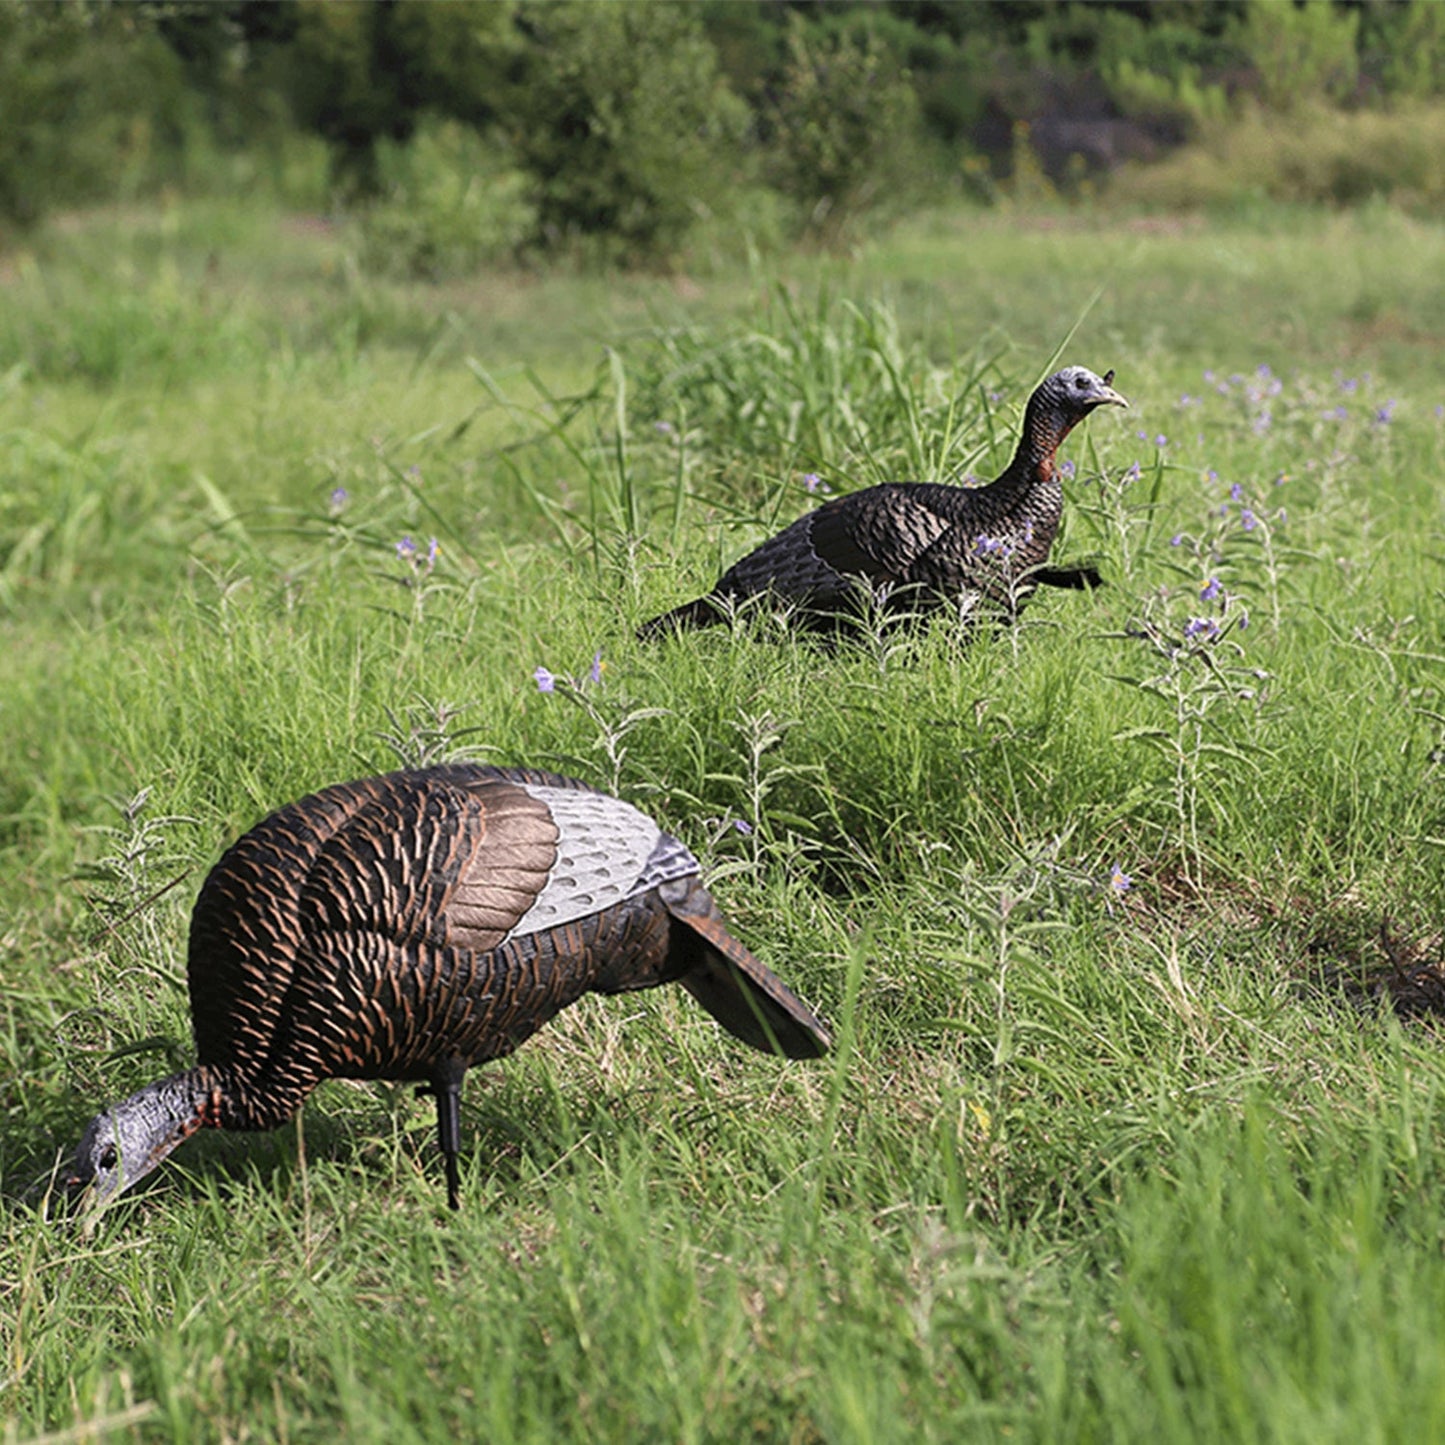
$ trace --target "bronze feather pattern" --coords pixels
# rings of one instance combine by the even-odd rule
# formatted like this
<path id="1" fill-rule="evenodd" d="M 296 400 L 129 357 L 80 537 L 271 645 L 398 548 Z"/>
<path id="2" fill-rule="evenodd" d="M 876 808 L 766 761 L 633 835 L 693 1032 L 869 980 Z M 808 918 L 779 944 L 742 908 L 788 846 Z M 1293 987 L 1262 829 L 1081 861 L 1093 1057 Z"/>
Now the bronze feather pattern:
<path id="1" fill-rule="evenodd" d="M 858 608 L 864 594 L 871 593 L 886 612 L 918 613 L 984 599 L 1013 616 L 1039 584 L 1070 586 L 1099 585 L 1093 569 L 1048 569 L 1044 567 L 1061 525 L 1064 494 L 1055 473 L 1055 453 L 1074 426 L 1098 404 L 1128 405 L 1112 388 L 1112 372 L 1102 379 L 1080 367 L 1068 367 L 1045 380 L 1029 399 L 1017 450 L 1007 469 L 988 486 L 972 487 L 923 483 L 885 483 L 829 501 L 768 540 L 728 569 L 708 594 L 643 623 L 638 636 L 646 638 L 668 630 L 708 626 L 723 620 L 730 605 L 751 597 L 770 596 L 791 606 L 804 627 L 831 627 Z"/>
<path id="2" fill-rule="evenodd" d="M 398 773 L 331 787 L 269 815 L 226 852 L 204 882 L 193 913 L 187 969 L 201 1078 L 219 1100 L 214 1122 L 231 1129 L 269 1129 L 288 1118 L 317 1083 L 331 1076 L 429 1081 L 506 1055 L 585 992 L 622 993 L 670 982 L 706 966 L 723 981 L 703 1003 L 750 1044 L 774 1048 L 743 999 L 758 993 L 764 1013 L 780 1015 L 773 1034 L 785 1052 L 816 1056 L 827 1048 L 827 1032 L 792 992 L 727 932 L 687 850 L 626 805 L 597 793 L 601 818 L 614 820 L 665 862 L 663 881 L 563 924 L 513 934 L 543 891 L 559 854 L 559 826 L 549 806 L 527 789 L 594 791 L 570 779 L 529 770 L 453 765 Z"/>

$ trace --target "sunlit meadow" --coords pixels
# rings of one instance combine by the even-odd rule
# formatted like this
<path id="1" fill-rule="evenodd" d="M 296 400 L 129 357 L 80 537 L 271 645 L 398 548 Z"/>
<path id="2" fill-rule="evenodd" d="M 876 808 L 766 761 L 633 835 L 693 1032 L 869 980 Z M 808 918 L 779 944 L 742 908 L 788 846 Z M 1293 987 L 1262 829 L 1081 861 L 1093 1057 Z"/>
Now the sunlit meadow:
<path id="1" fill-rule="evenodd" d="M 652 279 L 509 275 L 427 289 L 368 279 L 344 231 L 224 204 L 68 219 L 0 270 L 0 897 L 2 901 L 0 1387 L 6 1439 L 1424 1440 L 1444 1432 L 1444 1069 L 1434 1017 L 1445 996 L 1445 639 L 1442 635 L 1445 247 L 1438 228 L 1379 213 L 1255 213 L 1207 223 L 938 215 L 860 253 Z M 190 1058 L 183 956 L 188 905 L 220 849 L 266 811 L 326 782 L 457 755 L 571 771 L 650 810 L 698 852 L 737 931 L 833 1022 L 839 1049 L 822 1064 L 783 1064 L 742 1051 L 679 993 L 587 1002 L 466 1087 L 462 1213 L 446 1211 L 429 1104 L 405 1088 L 332 1082 L 275 1135 L 202 1137 L 87 1229 L 44 1222 L 33 1188 L 98 1107 Z M 727 628 L 644 646 L 632 630 L 823 497 L 884 480 L 989 478 L 1008 460 L 1024 398 L 1056 359 L 1116 371 L 1132 410 L 1092 417 L 1065 446 L 1067 517 L 1054 559 L 1097 563 L 1104 589 L 1038 595 L 1015 627 L 872 627 L 835 649 L 798 640 L 764 607 Z"/>

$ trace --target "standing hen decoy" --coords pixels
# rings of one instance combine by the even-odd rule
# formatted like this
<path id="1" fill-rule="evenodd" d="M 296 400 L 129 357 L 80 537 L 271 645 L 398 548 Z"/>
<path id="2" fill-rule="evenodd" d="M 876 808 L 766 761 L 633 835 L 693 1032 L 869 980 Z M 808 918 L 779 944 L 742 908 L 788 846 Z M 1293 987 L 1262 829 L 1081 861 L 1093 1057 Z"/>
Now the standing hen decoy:
<path id="1" fill-rule="evenodd" d="M 223 854 L 202 886 L 191 920 L 187 974 L 198 1064 L 142 1089 L 90 1122 L 64 1181 L 72 1192 L 100 1202 L 133 1185 L 199 1128 L 268 1130 L 290 1118 L 317 1084 L 330 1077 L 421 1081 L 436 1099 L 450 1203 L 458 1207 L 459 1103 L 466 1069 L 508 1054 L 568 1005 L 590 991 L 610 995 L 677 981 L 735 1036 L 758 1049 L 797 1058 L 821 1057 L 831 1045 L 826 1029 L 791 991 L 728 932 L 691 853 L 637 809 L 578 782 L 539 771 L 458 764 L 395 773 L 326 789 L 269 815 Z"/>
<path id="2" fill-rule="evenodd" d="M 1062 516 L 1062 489 L 1055 470 L 1056 450 L 1074 427 L 1099 405 L 1129 405 L 1112 386 L 1112 369 L 1101 378 L 1082 366 L 1069 366 L 1048 377 L 1029 397 L 1017 450 L 1007 469 L 992 483 L 976 488 L 920 483 L 882 484 L 832 500 L 805 516 L 734 564 L 706 595 L 645 622 L 637 634 L 644 639 L 666 630 L 705 627 L 722 621 L 736 602 L 766 593 L 794 606 L 803 626 L 826 627 L 857 609 L 861 595 L 874 594 L 886 610 L 919 612 L 986 597 L 1012 616 L 1036 585 L 1083 587 L 1099 583 L 1093 569 L 1044 567 Z"/>

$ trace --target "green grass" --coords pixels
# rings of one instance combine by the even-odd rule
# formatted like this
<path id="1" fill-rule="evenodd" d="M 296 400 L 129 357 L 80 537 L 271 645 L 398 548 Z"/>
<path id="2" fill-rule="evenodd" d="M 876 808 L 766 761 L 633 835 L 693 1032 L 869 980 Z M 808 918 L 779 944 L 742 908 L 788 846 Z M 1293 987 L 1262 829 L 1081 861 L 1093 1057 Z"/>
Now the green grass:
<path id="1" fill-rule="evenodd" d="M 1428 1439 L 1445 1429 L 1441 1194 L 1445 1072 L 1429 1020 L 1401 1022 L 1374 1000 L 1418 966 L 1427 993 L 1442 961 L 1442 474 L 1439 230 L 1382 212 L 1337 218 L 1283 210 L 1160 231 L 1105 217 L 937 217 L 858 255 L 679 278 L 498 277 L 431 290 L 366 279 L 343 233 L 215 201 L 147 215 L 77 217 L 5 263 L 0 330 L 0 952 L 6 985 L 0 1012 L 0 1397 L 6 1438 L 273 1439 Z M 649 808 L 700 853 L 737 931 L 832 1019 L 841 1049 L 822 1065 L 781 1065 L 735 1048 L 679 992 L 584 1004 L 466 1089 L 463 1213 L 446 1212 L 428 1107 L 407 1089 L 332 1083 L 275 1135 L 202 1137 L 87 1231 L 47 1225 L 22 1195 L 97 1108 L 188 1057 L 184 923 L 204 870 L 260 814 L 321 784 L 450 751 L 572 770 Z M 1038 597 L 1016 629 L 967 641 L 948 624 L 826 651 L 758 625 L 642 647 L 631 630 L 808 505 L 807 472 L 837 491 L 885 478 L 987 475 L 1008 456 L 1021 400 L 1076 320 L 1065 358 L 1117 371 L 1134 409 L 1077 432 L 1062 555 L 1101 557 L 1106 590 Z M 539 693 L 534 667 L 581 680 L 600 649 L 604 678 Z"/>

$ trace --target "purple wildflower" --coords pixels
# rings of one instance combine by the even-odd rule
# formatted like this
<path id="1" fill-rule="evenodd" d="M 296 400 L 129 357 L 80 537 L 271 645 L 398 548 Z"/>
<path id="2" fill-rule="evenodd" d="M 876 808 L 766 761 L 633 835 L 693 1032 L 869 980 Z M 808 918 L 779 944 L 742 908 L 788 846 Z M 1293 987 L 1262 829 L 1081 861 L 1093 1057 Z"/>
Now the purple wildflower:
<path id="1" fill-rule="evenodd" d="M 1236 502 L 1241 501 L 1243 494 L 1242 483 L 1236 482 L 1230 486 L 1230 499 Z"/>
<path id="2" fill-rule="evenodd" d="M 1202 379 L 1207 383 L 1213 384 L 1216 379 L 1216 373 L 1211 369 L 1205 369 L 1202 375 Z"/>
<path id="3" fill-rule="evenodd" d="M 1241 526 L 1244 531 L 1253 531 L 1259 523 L 1255 513 L 1250 509 L 1246 507 L 1241 509 L 1240 520 Z"/>
<path id="4" fill-rule="evenodd" d="M 1268 378 L 1272 376 L 1272 370 L 1268 364 L 1262 363 L 1256 369 L 1256 374 L 1261 378 Z"/>
<path id="5" fill-rule="evenodd" d="M 1437 419 L 1445 418 L 1445 403 L 1437 404 L 1434 409 L 1434 414 Z"/>
<path id="6" fill-rule="evenodd" d="M 330 492 L 329 503 L 330 509 L 333 514 L 338 513 L 344 508 L 349 499 L 349 494 L 346 488 L 342 486 L 338 486 Z"/>
<path id="7" fill-rule="evenodd" d="M 1237 619 L 1237 626 L 1238 630 L 1242 631 L 1248 628 L 1250 621 L 1248 612 L 1241 609 Z"/>
<path id="8" fill-rule="evenodd" d="M 1124 485 L 1129 485 L 1139 480 L 1142 473 L 1141 465 L 1136 459 L 1126 471 L 1123 476 L 1122 481 Z"/>
<path id="9" fill-rule="evenodd" d="M 1342 403 L 1322 412 L 1321 416 L 1325 419 L 1341 421 L 1347 420 L 1349 415 L 1348 410 Z"/>
<path id="10" fill-rule="evenodd" d="M 803 482 L 806 491 L 813 493 L 817 492 L 821 484 L 821 479 L 818 473 L 811 472 L 804 475 Z"/>
<path id="11" fill-rule="evenodd" d="M 1182 545 L 1184 538 L 1184 534 L 1180 533 L 1176 533 L 1170 540 L 1169 545 L 1176 548 Z"/>
<path id="12" fill-rule="evenodd" d="M 1218 620 L 1212 617 L 1194 617 L 1189 620 L 1184 629 L 1184 636 L 1186 640 L 1192 640 L 1201 639 L 1207 641 L 1212 640 L 1219 635 L 1220 627 Z"/>
<path id="13" fill-rule="evenodd" d="M 1353 394 L 1359 388 L 1359 381 L 1355 378 L 1342 378 L 1340 381 L 1340 390 L 1347 394 Z"/>
<path id="14" fill-rule="evenodd" d="M 422 472 L 419 465 L 413 464 L 406 469 L 405 475 L 408 480 L 414 483 L 420 483 L 422 479 Z"/>
<path id="15" fill-rule="evenodd" d="M 538 665 L 534 671 L 533 676 L 539 692 L 550 693 L 554 691 L 556 680 L 554 675 L 544 666 Z"/>
<path id="16" fill-rule="evenodd" d="M 655 431 L 659 434 L 665 436 L 670 436 L 674 434 L 674 428 L 672 424 L 665 420 L 660 420 L 654 423 Z"/>
<path id="17" fill-rule="evenodd" d="M 1218 481 L 1218 473 L 1216 469 L 1211 468 L 1206 471 L 1206 480 L 1211 484 Z"/>
<path id="18" fill-rule="evenodd" d="M 732 826 L 736 831 L 744 836 L 749 836 L 753 834 L 754 830 L 752 825 L 744 819 L 739 818 L 732 820 Z"/>
<path id="19" fill-rule="evenodd" d="M 429 539 L 426 561 L 426 567 L 429 573 L 434 568 L 440 551 L 438 539 L 434 536 Z"/>
<path id="20" fill-rule="evenodd" d="M 1397 402 L 1394 398 L 1388 400 L 1376 410 L 1374 421 L 1379 425 L 1390 425 Z"/>
<path id="21" fill-rule="evenodd" d="M 1121 896 L 1127 892 L 1132 885 L 1132 877 L 1124 873 L 1121 866 L 1116 862 L 1111 869 L 1109 887 L 1114 894 Z"/>
<path id="22" fill-rule="evenodd" d="M 1222 590 L 1221 585 L 1216 577 L 1211 576 L 1206 581 L 1200 591 L 1200 600 L 1211 601 L 1217 599 L 1220 595 Z"/>
<path id="23" fill-rule="evenodd" d="M 589 672 L 590 681 L 594 684 L 600 684 L 604 667 L 602 651 L 598 650 L 594 655 Z"/>
<path id="24" fill-rule="evenodd" d="M 1269 430 L 1272 425 L 1272 413 L 1266 408 L 1260 412 L 1252 424 L 1252 430 L 1257 435 L 1261 435 Z"/>
<path id="25" fill-rule="evenodd" d="M 1168 443 L 1168 437 L 1161 433 L 1154 438 L 1154 445 L 1161 449 L 1167 447 Z"/>
<path id="26" fill-rule="evenodd" d="M 404 535 L 395 545 L 396 554 L 400 559 L 408 560 L 414 556 L 417 550 L 416 544 L 410 535 Z"/>
<path id="27" fill-rule="evenodd" d="M 1062 462 L 1059 467 L 1059 472 L 1061 477 L 1066 480 L 1072 480 L 1076 473 L 1076 465 L 1073 460 L 1069 459 Z"/>

